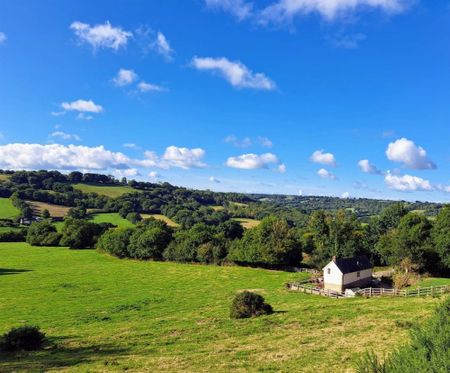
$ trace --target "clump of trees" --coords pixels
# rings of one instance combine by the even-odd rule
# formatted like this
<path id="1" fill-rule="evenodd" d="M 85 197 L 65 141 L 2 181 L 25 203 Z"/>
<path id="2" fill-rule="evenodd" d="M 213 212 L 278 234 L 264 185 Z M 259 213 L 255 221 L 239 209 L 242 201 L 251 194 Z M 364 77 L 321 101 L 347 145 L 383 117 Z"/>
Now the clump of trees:
<path id="1" fill-rule="evenodd" d="M 265 298 L 260 295 L 249 291 L 245 291 L 236 295 L 233 300 L 230 309 L 230 317 L 237 319 L 253 317 L 263 315 L 269 315 L 273 313 L 273 309 L 271 305 L 265 302 Z"/>
<path id="2" fill-rule="evenodd" d="M 8 352 L 19 351 L 33 351 L 37 350 L 42 349 L 45 341 L 45 334 L 41 331 L 39 327 L 35 326 L 22 326 L 20 327 L 13 328 L 2 336 L 0 338 L 0 351 Z"/>
<path id="3" fill-rule="evenodd" d="M 357 373 L 392 373 L 415 372 L 450 372 L 450 366 L 449 352 L 450 346 L 450 298 L 447 298 L 442 305 L 438 307 L 435 313 L 423 326 L 413 328 L 411 334 L 411 340 L 410 344 L 397 350 L 387 357 L 383 362 L 373 353 L 366 354 L 357 365 Z"/>
<path id="4" fill-rule="evenodd" d="M 33 246 L 58 246 L 61 238 L 61 234 L 57 232 L 56 227 L 48 221 L 42 221 L 38 222 L 33 222 L 30 226 L 27 233 L 26 242 Z"/>

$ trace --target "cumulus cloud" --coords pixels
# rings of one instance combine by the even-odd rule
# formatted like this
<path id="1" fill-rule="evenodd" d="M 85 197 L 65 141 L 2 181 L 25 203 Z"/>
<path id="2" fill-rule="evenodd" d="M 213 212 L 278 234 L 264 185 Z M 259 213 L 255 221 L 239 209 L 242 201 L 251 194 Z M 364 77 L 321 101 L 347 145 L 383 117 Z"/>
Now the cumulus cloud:
<path id="1" fill-rule="evenodd" d="M 127 177 L 125 178 L 140 176 L 139 170 L 135 168 L 131 168 L 129 169 L 118 169 L 114 170 L 113 174 L 118 178 L 120 178 Z"/>
<path id="2" fill-rule="evenodd" d="M 337 18 L 347 16 L 361 10 L 366 10 L 377 9 L 391 14 L 403 12 L 410 1 L 408 0 L 277 0 L 276 2 L 268 6 L 260 12 L 260 18 L 261 23 L 276 23 L 291 22 L 295 16 L 317 14 L 329 21 L 331 21 Z"/>
<path id="3" fill-rule="evenodd" d="M 137 80 L 138 76 L 133 70 L 124 69 L 120 69 L 115 78 L 113 78 L 113 82 L 116 86 L 120 86 L 120 87 L 129 85 L 133 83 Z"/>
<path id="4" fill-rule="evenodd" d="M 158 179 L 160 177 L 159 173 L 155 171 L 151 171 L 148 175 L 149 178 L 154 179 Z"/>
<path id="5" fill-rule="evenodd" d="M 325 153 L 324 150 L 317 150 L 311 155 L 310 159 L 312 162 L 326 165 L 335 167 L 336 166 L 336 162 L 334 154 L 330 153 Z"/>
<path id="6" fill-rule="evenodd" d="M 170 45 L 170 44 L 166 37 L 162 32 L 158 31 L 156 35 L 156 37 L 153 43 L 151 43 L 151 48 L 161 55 L 167 60 L 172 60 L 174 52 L 174 51 Z"/>
<path id="7" fill-rule="evenodd" d="M 0 32 L 0 44 L 2 44 L 6 42 L 7 38 L 6 34 L 4 32 Z"/>
<path id="8" fill-rule="evenodd" d="M 92 100 L 88 100 L 78 99 L 78 100 L 71 102 L 62 102 L 61 107 L 66 111 L 76 111 L 86 113 L 84 112 L 95 113 L 100 113 L 103 111 L 103 107 L 100 105 L 95 104 Z"/>
<path id="9" fill-rule="evenodd" d="M 432 191 L 434 188 L 429 181 L 419 177 L 406 174 L 404 175 L 395 175 L 389 172 L 387 172 L 384 179 L 387 186 L 392 189 L 403 192 L 424 191 Z"/>
<path id="10" fill-rule="evenodd" d="M 133 149 L 137 149 L 140 147 L 136 144 L 134 143 L 124 143 L 122 146 L 126 148 Z"/>
<path id="11" fill-rule="evenodd" d="M 229 13 L 235 16 L 238 20 L 242 20 L 247 18 L 251 16 L 253 4 L 244 0 L 204 0 L 207 7 L 224 11 Z"/>
<path id="12" fill-rule="evenodd" d="M 336 180 L 338 179 L 337 176 L 327 170 L 323 168 L 322 168 L 317 171 L 318 176 L 325 179 Z"/>
<path id="13" fill-rule="evenodd" d="M 253 153 L 249 153 L 233 157 L 228 157 L 226 164 L 228 167 L 240 169 L 271 169 L 283 173 L 286 171 L 286 167 L 279 159 L 275 154 L 271 153 L 266 153 L 259 155 Z"/>
<path id="14" fill-rule="evenodd" d="M 386 151 L 386 155 L 389 160 L 396 162 L 401 163 L 406 167 L 410 169 L 420 170 L 431 169 L 435 169 L 437 168 L 434 162 L 428 158 L 427 153 L 423 147 L 418 146 L 412 141 L 405 138 L 401 138 L 393 142 L 390 143 Z"/>
<path id="15" fill-rule="evenodd" d="M 239 88 L 245 88 L 261 90 L 272 90 L 276 88 L 275 83 L 263 73 L 254 73 L 245 65 L 238 61 L 231 61 L 223 57 L 219 58 L 205 57 L 194 57 L 192 60 L 192 66 L 198 70 L 207 71 L 220 75 L 234 87 Z"/>
<path id="16" fill-rule="evenodd" d="M 358 165 L 359 167 L 362 172 L 372 174 L 377 174 L 379 175 L 383 173 L 374 165 L 369 162 L 370 161 L 366 159 L 358 161 Z"/>
<path id="17" fill-rule="evenodd" d="M 348 199 L 350 197 L 350 193 L 349 192 L 345 192 L 341 194 L 341 198 L 346 199 Z"/>
<path id="18" fill-rule="evenodd" d="M 139 83 L 138 86 L 139 91 L 144 92 L 142 93 L 149 92 L 162 92 L 167 90 L 163 87 L 155 84 L 148 83 L 144 81 L 143 81 Z"/>
<path id="19" fill-rule="evenodd" d="M 138 167 L 147 168 L 154 167 L 166 169 L 172 167 L 187 169 L 190 168 L 204 167 L 207 165 L 201 161 L 205 154 L 204 150 L 198 148 L 194 149 L 180 148 L 173 146 L 167 147 L 165 152 L 162 157 L 153 152 L 147 151 L 143 159 L 137 159 L 131 158 L 120 152 L 115 152 L 108 150 L 103 146 L 92 147 L 71 145 L 51 144 L 44 145 L 38 144 L 14 143 L 0 146 L 0 168 L 11 169 L 50 169 L 71 170 L 75 169 L 96 170 L 103 170 L 114 169 L 124 170 Z"/>
<path id="20" fill-rule="evenodd" d="M 70 140 L 81 141 L 81 138 L 78 136 L 79 135 L 66 133 L 62 131 L 53 131 L 49 136 L 53 138 L 59 138 L 68 141 Z"/>
<path id="21" fill-rule="evenodd" d="M 210 176 L 209 179 L 210 182 L 216 183 L 220 183 L 220 180 L 213 176 Z"/>
<path id="22" fill-rule="evenodd" d="M 167 162 L 169 167 L 176 167 L 184 169 L 195 168 L 202 168 L 207 166 L 202 160 L 205 154 L 204 150 L 200 148 L 191 149 L 184 147 L 169 146 L 167 147 L 163 156 L 163 161 Z"/>
<path id="23" fill-rule="evenodd" d="M 250 147 L 253 143 L 252 139 L 248 137 L 242 138 L 244 139 L 239 139 L 234 135 L 230 135 L 225 138 L 225 142 L 228 143 L 232 144 L 234 146 L 239 148 L 243 148 Z"/>
<path id="24" fill-rule="evenodd" d="M 103 24 L 92 26 L 88 24 L 77 21 L 75 21 L 70 26 L 81 43 L 86 43 L 92 46 L 93 50 L 109 48 L 116 51 L 122 47 L 126 47 L 128 40 L 134 35 L 130 32 L 126 31 L 119 27 L 113 27 L 109 21 Z"/>

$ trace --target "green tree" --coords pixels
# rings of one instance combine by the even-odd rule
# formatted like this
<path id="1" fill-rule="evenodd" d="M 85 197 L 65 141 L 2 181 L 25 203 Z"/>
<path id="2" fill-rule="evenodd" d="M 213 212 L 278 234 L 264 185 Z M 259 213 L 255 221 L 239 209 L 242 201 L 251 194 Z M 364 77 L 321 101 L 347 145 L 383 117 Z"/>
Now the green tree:
<path id="1" fill-rule="evenodd" d="M 140 259 L 162 259 L 162 255 L 172 238 L 171 230 L 166 226 L 166 229 L 159 227 L 148 227 L 150 228 L 136 229 L 130 238 L 130 243 L 128 249 L 128 253 L 130 257 Z"/>
<path id="2" fill-rule="evenodd" d="M 30 226 L 27 233 L 26 242 L 34 246 L 58 246 L 61 236 L 56 230 L 55 226 L 50 223 L 46 221 L 42 221 L 38 222 L 33 222 Z"/>
<path id="3" fill-rule="evenodd" d="M 446 206 L 445 208 L 441 209 L 434 223 L 432 234 L 433 242 L 440 257 L 443 267 L 449 270 L 450 268 L 450 206 Z"/>
<path id="4" fill-rule="evenodd" d="M 96 246 L 99 251 L 103 251 L 115 256 L 119 258 L 124 258 L 129 256 L 128 247 L 130 242 L 130 238 L 133 232 L 132 229 L 119 229 L 109 229 L 100 236 L 97 242 Z"/>

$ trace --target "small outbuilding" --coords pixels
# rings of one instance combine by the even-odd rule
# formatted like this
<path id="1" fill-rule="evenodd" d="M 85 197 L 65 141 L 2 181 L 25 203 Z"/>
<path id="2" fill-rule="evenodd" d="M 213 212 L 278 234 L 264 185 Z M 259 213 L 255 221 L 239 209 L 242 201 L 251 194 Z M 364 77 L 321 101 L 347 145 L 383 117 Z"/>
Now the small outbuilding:
<path id="1" fill-rule="evenodd" d="M 373 267 L 369 260 L 366 256 L 357 256 L 359 257 L 347 258 L 339 258 L 333 257 L 332 261 L 323 268 L 323 275 L 324 289 L 336 291 L 342 293 L 347 289 L 359 287 L 365 287 L 370 285 L 372 281 L 372 275 Z"/>

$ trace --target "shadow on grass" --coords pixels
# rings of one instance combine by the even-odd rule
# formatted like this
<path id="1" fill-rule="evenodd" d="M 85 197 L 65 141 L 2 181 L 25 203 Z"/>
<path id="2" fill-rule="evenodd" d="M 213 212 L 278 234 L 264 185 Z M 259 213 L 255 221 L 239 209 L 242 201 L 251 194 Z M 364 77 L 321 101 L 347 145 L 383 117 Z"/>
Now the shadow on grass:
<path id="1" fill-rule="evenodd" d="M 14 269 L 0 268 L 0 276 L 3 275 L 9 275 L 22 273 L 26 272 L 30 272 L 32 270 L 20 269 Z"/>
<path id="2" fill-rule="evenodd" d="M 44 372 L 53 369 L 62 369 L 73 368 L 80 364 L 92 362 L 97 363 L 103 363 L 105 366 L 117 364 L 117 360 L 128 352 L 128 349 L 111 344 L 102 344 L 82 346 L 68 346 L 65 342 L 65 338 L 50 338 L 44 350 L 32 352 L 4 353 L 0 353 L 0 372 L 5 373 L 22 371 L 27 372 Z"/>

